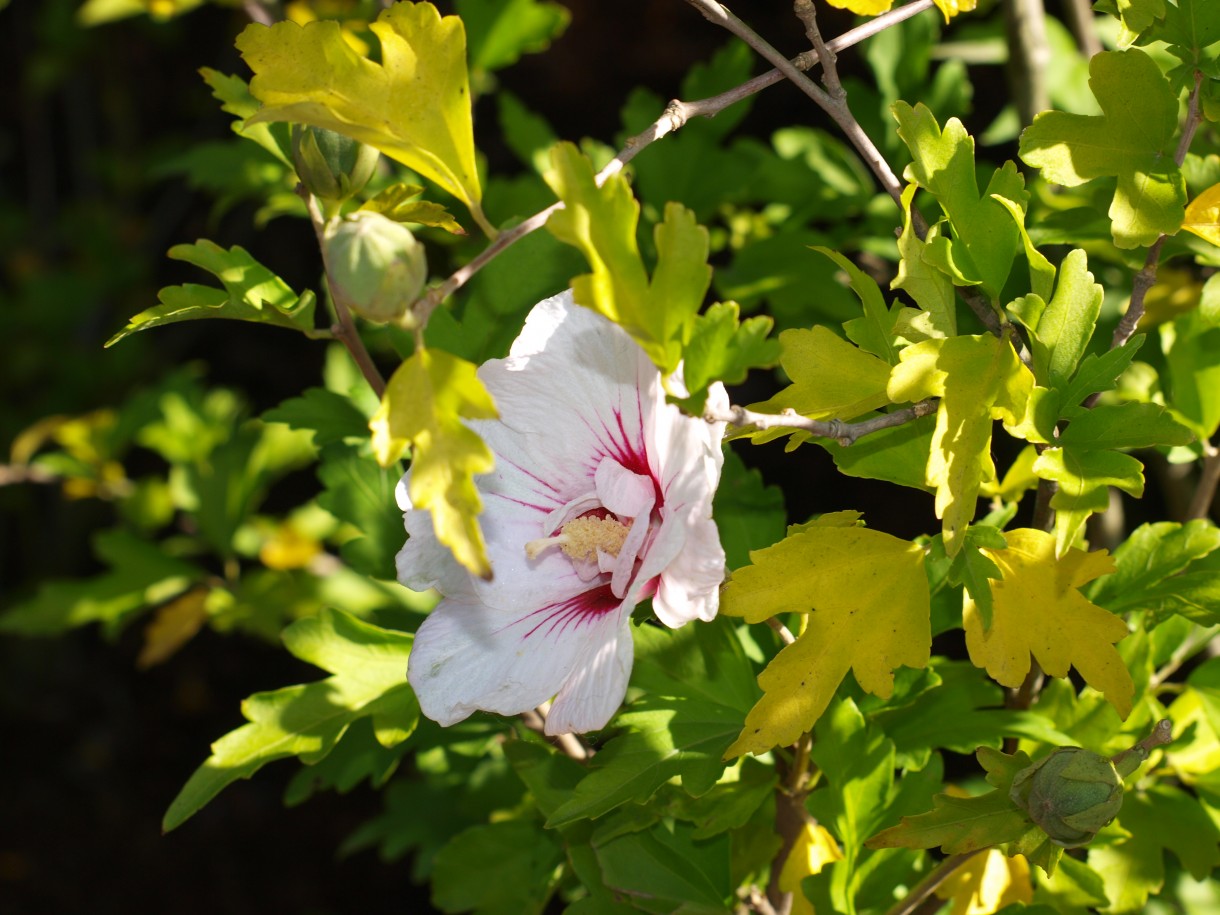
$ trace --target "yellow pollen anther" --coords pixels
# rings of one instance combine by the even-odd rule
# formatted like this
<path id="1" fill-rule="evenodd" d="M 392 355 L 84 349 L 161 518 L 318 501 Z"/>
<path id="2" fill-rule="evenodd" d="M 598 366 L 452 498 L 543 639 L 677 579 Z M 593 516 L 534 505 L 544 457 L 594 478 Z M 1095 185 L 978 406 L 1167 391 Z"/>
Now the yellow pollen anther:
<path id="1" fill-rule="evenodd" d="M 528 558 L 533 559 L 552 546 L 559 546 L 566 555 L 577 560 L 595 560 L 599 550 L 613 556 L 617 556 L 627 536 L 629 528 L 614 518 L 590 516 L 576 518 L 564 525 L 557 536 L 531 541 L 524 546 Z"/>

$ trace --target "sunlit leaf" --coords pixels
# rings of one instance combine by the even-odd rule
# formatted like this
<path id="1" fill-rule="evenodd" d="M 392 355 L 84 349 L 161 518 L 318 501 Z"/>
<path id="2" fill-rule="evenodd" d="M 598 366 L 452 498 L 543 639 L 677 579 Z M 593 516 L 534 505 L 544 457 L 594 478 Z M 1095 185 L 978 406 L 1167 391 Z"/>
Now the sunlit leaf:
<path id="1" fill-rule="evenodd" d="M 483 506 L 472 477 L 492 470 L 495 458 L 476 433 L 462 423 L 462 419 L 493 419 L 498 415 L 491 397 L 477 376 L 474 365 L 442 351 L 420 348 L 398 368 L 388 383 L 379 408 L 370 421 L 375 455 L 383 467 L 389 467 L 403 456 L 409 445 L 412 456 L 409 496 L 415 508 L 430 511 L 437 538 L 452 550 L 458 562 L 475 574 L 490 579 L 491 570 L 477 516 Z"/>
<path id="2" fill-rule="evenodd" d="M 1214 245 L 1220 245 L 1220 183 L 1210 187 L 1197 196 L 1186 208 L 1182 227 Z"/>
<path id="3" fill-rule="evenodd" d="M 332 130 L 374 147 L 431 180 L 467 204 L 478 221 L 482 221 L 480 184 L 475 163 L 464 26 L 458 16 L 441 16 L 430 3 L 400 2 L 382 12 L 371 27 L 381 43 L 381 64 L 362 57 L 344 40 L 340 23 L 326 19 L 301 26 L 291 22 L 248 26 L 237 39 L 237 46 L 255 74 L 249 89 L 264 104 L 253 121 L 289 121 Z"/>
<path id="4" fill-rule="evenodd" d="M 1012 903 L 1031 903 L 1034 897 L 1028 862 L 1020 855 L 1009 857 L 997 849 L 993 848 L 972 858 L 962 867 L 949 876 L 935 891 L 938 898 L 952 902 L 948 915 L 978 915 L 996 912 Z"/>
<path id="5" fill-rule="evenodd" d="M 922 667 L 927 661 L 930 647 L 929 600 L 920 547 L 876 531 L 815 525 L 751 555 L 753 564 L 734 573 L 722 596 L 722 612 L 755 623 L 788 611 L 809 614 L 805 630 L 795 643 L 784 648 L 758 678 L 766 694 L 749 713 L 741 734 L 725 755 L 759 754 L 775 746 L 790 744 L 818 720 L 845 675 L 851 670 L 862 689 L 886 698 L 893 690 L 893 670 L 900 666 Z"/>
<path id="6" fill-rule="evenodd" d="M 1003 574 L 1003 581 L 993 583 L 994 616 L 991 628 L 985 631 L 972 601 L 966 600 L 963 614 L 968 652 L 973 663 L 983 668 L 1003 686 L 1019 688 L 1029 671 L 1032 657 L 1049 676 L 1066 677 L 1073 666 L 1087 683 L 1101 692 L 1124 720 L 1131 712 L 1135 684 L 1113 645 L 1128 634 L 1127 624 L 1119 617 L 1091 603 L 1078 590 L 1081 586 L 1114 569 L 1113 559 L 1104 551 L 1088 553 L 1071 548 L 1060 560 L 1055 557 L 1055 538 L 1047 532 L 1024 528 L 1006 532 L 1007 549 L 987 551 Z"/>
<path id="7" fill-rule="evenodd" d="M 1109 51 L 1096 54 L 1090 62 L 1090 85 L 1104 114 L 1096 117 L 1055 111 L 1040 113 L 1021 136 L 1020 155 L 1027 164 L 1041 169 L 1046 180 L 1073 187 L 1095 178 L 1116 176 L 1118 185 L 1109 211 L 1115 245 L 1126 249 L 1151 245 L 1161 234 L 1175 234 L 1182 224 L 1186 199 L 1183 177 L 1173 158 L 1178 126 L 1178 100 L 1156 63 L 1142 50 L 1134 48 L 1123 51 Z"/>

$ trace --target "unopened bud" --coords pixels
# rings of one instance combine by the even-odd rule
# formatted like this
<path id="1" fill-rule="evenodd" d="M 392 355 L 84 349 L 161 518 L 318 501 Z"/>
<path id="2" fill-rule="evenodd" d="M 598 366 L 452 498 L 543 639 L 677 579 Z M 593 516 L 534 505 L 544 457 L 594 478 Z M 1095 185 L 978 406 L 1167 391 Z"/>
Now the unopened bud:
<path id="1" fill-rule="evenodd" d="M 1055 844 L 1070 848 L 1086 844 L 1119 813 L 1123 799 L 1123 781 L 1111 759 L 1080 747 L 1060 747 L 1042 760 L 1016 774 L 1009 793 L 1014 803 L 1026 810 L 1031 818 Z"/>
<path id="2" fill-rule="evenodd" d="M 296 124 L 292 130 L 292 149 L 294 165 L 300 180 L 307 190 L 320 200 L 342 202 L 360 191 L 374 174 L 379 157 L 377 150 L 341 134 L 329 130 Z"/>
<path id="3" fill-rule="evenodd" d="M 427 276 L 427 264 L 423 247 L 406 227 L 376 212 L 362 210 L 331 221 L 324 232 L 324 256 L 330 278 L 336 290 L 354 312 L 368 320 L 378 323 L 398 322 L 409 325 L 409 307 L 423 289 Z"/>

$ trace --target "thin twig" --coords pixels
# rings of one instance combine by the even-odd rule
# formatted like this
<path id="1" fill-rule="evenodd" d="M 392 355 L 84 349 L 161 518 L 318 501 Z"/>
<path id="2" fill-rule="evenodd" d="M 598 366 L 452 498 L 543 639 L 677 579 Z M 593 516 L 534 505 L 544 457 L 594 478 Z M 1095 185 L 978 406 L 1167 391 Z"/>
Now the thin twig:
<path id="1" fill-rule="evenodd" d="M 1167 236 L 1161 235 L 1149 250 L 1143 268 L 1135 277 L 1130 303 L 1113 335 L 1111 349 L 1117 348 L 1125 344 L 1133 334 L 1144 313 L 1144 302 L 1147 292 L 1155 282 L 1161 248 Z M 1183 164 L 1201 120 L 1200 97 L 1203 73 L 1196 69 L 1194 76 L 1194 87 L 1190 96 L 1186 122 L 1175 153 L 1174 161 L 1179 167 Z"/>
<path id="2" fill-rule="evenodd" d="M 317 199 L 299 184 L 297 190 L 306 204 L 322 256 L 331 301 L 334 307 L 336 323 L 331 329 L 331 333 L 350 353 L 364 377 L 379 399 L 384 393 L 387 384 L 372 359 L 357 330 L 345 297 L 332 278 L 324 241 L 325 223 Z"/>
<path id="3" fill-rule="evenodd" d="M 730 406 L 727 410 L 707 409 L 704 414 L 704 419 L 709 422 L 725 422 L 737 427 L 752 426 L 759 430 L 781 428 L 805 431 L 819 437 L 834 439 L 843 447 L 849 447 L 860 438 L 884 429 L 899 426 L 936 412 L 938 401 L 934 399 L 927 399 L 907 408 L 857 423 L 845 423 L 835 418 L 827 422 L 809 419 L 789 409 L 777 414 L 758 413 L 736 405 Z"/>
<path id="4" fill-rule="evenodd" d="M 1007 710 L 1026 711 L 1031 708 L 1044 683 L 1044 673 L 1038 661 L 1031 656 L 1030 661 L 1030 669 L 1020 686 L 1015 689 L 1006 689 L 1004 705 Z M 1006 737 L 1003 746 L 1003 752 L 1010 754 L 1016 752 L 1018 741 L 1016 737 Z"/>
<path id="5" fill-rule="evenodd" d="M 971 860 L 979 851 L 948 857 L 923 880 L 902 900 L 889 910 L 888 915 L 909 915 L 954 873 Z"/>
<path id="6" fill-rule="evenodd" d="M 1009 83 L 1022 126 L 1029 125 L 1036 114 L 1050 107 L 1047 73 L 1051 52 L 1047 35 L 1045 11 L 1042 0 L 1004 0 L 1004 18 L 1009 50 L 1008 69 Z"/>
<path id="7" fill-rule="evenodd" d="M 1201 469 L 1200 477 L 1187 512 L 1187 519 L 1202 519 L 1208 517 L 1220 482 L 1220 450 L 1205 441 L 1205 457 Z"/>
<path id="8" fill-rule="evenodd" d="M 248 17 L 253 22 L 267 26 L 273 25 L 276 21 L 276 17 L 258 0 L 244 0 L 242 7 Z"/>
<path id="9" fill-rule="evenodd" d="M 716 0 L 686 0 L 710 21 L 724 28 L 744 41 L 782 73 L 799 89 L 830 115 L 895 202 L 900 208 L 902 185 L 880 152 L 855 119 L 846 102 L 845 96 L 833 97 L 815 83 L 757 33 Z"/>
<path id="10" fill-rule="evenodd" d="M 1070 27 L 1085 58 L 1090 59 L 1103 50 L 1097 31 L 1091 3 L 1087 0 L 1065 0 L 1066 14 Z"/>
<path id="11" fill-rule="evenodd" d="M 824 44 L 816 19 L 816 9 L 812 0 L 794 0 L 794 12 L 804 25 L 806 36 L 811 43 L 822 66 L 823 82 L 828 94 L 833 98 L 842 96 L 844 92 L 837 71 L 837 58 L 835 52 Z"/>
<path id="12" fill-rule="evenodd" d="M 678 130 L 694 117 L 712 118 L 728 107 L 786 79 L 786 75 L 778 69 L 773 69 L 720 94 L 696 101 L 671 100 L 661 115 L 648 128 L 627 140 L 621 150 L 595 177 L 599 187 L 611 176 L 622 171 L 623 167 L 650 144 Z M 440 284 L 432 288 L 411 307 L 417 320 L 422 326 L 435 308 L 464 285 L 480 270 L 520 239 L 545 225 L 551 214 L 565 205 L 558 201 L 511 228 L 502 231 L 488 247 Z M 877 17 L 825 43 L 828 52 L 834 53 L 855 45 L 901 22 L 933 7 L 933 0 L 917 0 Z M 818 62 L 817 52 L 808 51 L 792 59 L 791 64 L 799 70 L 810 69 Z M 921 216 L 913 212 L 920 235 L 926 234 L 926 224 L 920 231 Z"/>
<path id="13" fill-rule="evenodd" d="M 579 762 L 585 762 L 591 757 L 592 751 L 588 748 L 573 734 L 551 735 L 545 735 L 546 714 L 549 709 L 549 703 L 545 703 L 538 708 L 521 713 L 520 717 L 525 726 L 534 731 L 545 736 L 547 740 L 559 749 L 566 755 Z"/>
<path id="14" fill-rule="evenodd" d="M 1157 690 L 1191 658 L 1218 634 L 1216 627 L 1196 629 L 1184 639 L 1175 649 L 1165 664 L 1151 675 L 1148 688 L 1151 692 Z"/>

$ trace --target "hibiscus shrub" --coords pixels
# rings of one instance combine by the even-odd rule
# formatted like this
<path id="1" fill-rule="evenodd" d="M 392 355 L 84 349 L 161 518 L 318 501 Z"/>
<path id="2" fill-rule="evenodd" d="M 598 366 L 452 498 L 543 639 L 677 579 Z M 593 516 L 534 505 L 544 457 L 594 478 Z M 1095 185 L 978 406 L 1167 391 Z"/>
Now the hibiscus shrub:
<path id="1" fill-rule="evenodd" d="M 549 0 L 454 1 L 450 15 L 425 2 L 325 4 L 244 4 L 253 20 L 235 39 L 249 73 L 202 72 L 236 136 L 179 168 L 223 197 L 253 199 L 259 216 L 307 219 L 317 237 L 318 288 L 297 290 L 242 247 L 202 240 L 169 251 L 209 277 L 165 290 L 111 339 L 210 317 L 271 325 L 328 347 L 323 375 L 261 417 L 246 416 L 240 397 L 183 370 L 114 411 L 40 425 L 24 437 L 13 461 L 118 506 L 124 521 L 96 541 L 108 571 L 88 581 L 51 583 L 0 618 L 5 631 L 47 635 L 95 621 L 117 630 L 147 616 L 144 664 L 165 661 L 203 626 L 268 635 L 328 676 L 255 694 L 167 810 L 165 828 L 178 828 L 227 786 L 286 756 L 300 762 L 288 799 L 366 782 L 384 791 L 385 811 L 348 841 L 395 859 L 409 854 L 443 912 L 898 912 L 1143 911 L 1155 894 L 1166 910 L 1211 911 L 1218 897 L 1203 881 L 1219 863 L 1220 532 L 1210 519 L 1220 470 L 1220 156 L 1220 12 L 1210 0 L 1072 4 L 1071 29 L 1032 3 L 845 0 L 861 24 L 831 40 L 819 0 L 796 0 L 785 40 L 807 40 L 791 61 L 715 0 L 689 0 L 690 28 L 726 29 L 731 43 L 689 73 L 677 101 L 633 93 L 616 142 L 564 140 L 494 75 L 559 38 L 570 14 Z M 755 464 L 790 482 L 824 453 L 855 491 L 926 505 L 933 526 L 910 538 L 795 482 L 768 486 Z M 1013 95 L 971 136 L 966 51 L 1009 63 Z M 787 126 L 762 139 L 741 128 L 754 97 L 780 81 L 794 84 Z M 1149 464 L 1185 494 L 1170 517 L 1127 523 Z M 288 513 L 262 510 L 275 480 L 312 466 L 317 494 Z M 490 175 L 476 145 L 498 134 L 524 170 Z M 170 470 L 132 481 L 123 465 L 133 448 L 156 452 Z M 81 11 L 91 23 L 141 7 L 90 0 Z M 472 123 L 474 97 L 493 98 L 499 121 Z M 147 4 L 159 16 L 183 15 L 198 3 Z"/>

